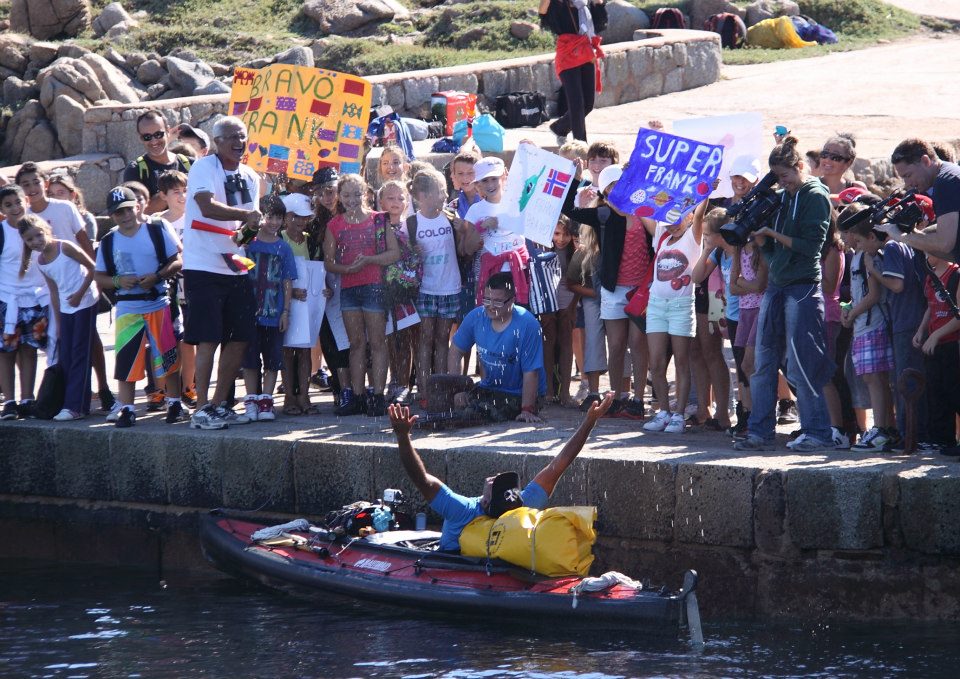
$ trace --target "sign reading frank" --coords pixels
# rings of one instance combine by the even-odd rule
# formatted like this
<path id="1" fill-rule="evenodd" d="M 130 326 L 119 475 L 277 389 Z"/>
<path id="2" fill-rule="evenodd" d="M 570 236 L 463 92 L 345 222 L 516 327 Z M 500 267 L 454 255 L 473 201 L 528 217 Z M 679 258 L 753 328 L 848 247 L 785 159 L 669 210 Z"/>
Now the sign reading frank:
<path id="1" fill-rule="evenodd" d="M 718 177 L 723 159 L 723 146 L 704 143 L 651 129 L 641 129 L 627 167 L 608 199 L 621 212 L 672 224 L 677 223 L 710 194 L 714 180 Z"/>

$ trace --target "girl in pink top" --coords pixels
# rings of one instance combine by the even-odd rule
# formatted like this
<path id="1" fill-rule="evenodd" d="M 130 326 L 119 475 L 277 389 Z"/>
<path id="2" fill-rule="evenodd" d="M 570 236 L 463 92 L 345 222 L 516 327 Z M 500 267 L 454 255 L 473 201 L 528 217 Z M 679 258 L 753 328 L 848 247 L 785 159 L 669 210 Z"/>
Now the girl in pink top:
<path id="1" fill-rule="evenodd" d="M 360 175 L 348 174 L 341 177 L 338 184 L 338 197 L 344 212 L 330 219 L 324 238 L 324 261 L 328 272 L 341 275 L 341 311 L 350 344 L 350 366 L 351 386 L 343 390 L 340 404 L 335 411 L 337 415 L 355 415 L 365 412 L 370 416 L 382 416 L 386 411 L 384 392 L 387 377 L 388 355 L 385 332 L 386 322 L 383 288 L 383 268 L 399 259 L 400 251 L 396 237 L 383 214 L 370 211 L 367 205 L 367 185 Z M 365 382 L 368 343 L 370 348 L 372 369 L 371 376 L 373 394 L 366 399 Z"/>
<path id="2" fill-rule="evenodd" d="M 822 277 L 821 282 L 824 304 L 826 330 L 827 354 L 839 365 L 843 365 L 844 356 L 837 356 L 837 339 L 841 328 L 840 317 L 840 285 L 843 278 L 845 262 L 843 250 L 844 246 L 837 228 L 835 211 L 832 216 L 821 255 L 821 265 Z M 823 391 L 832 426 L 843 432 L 842 408 L 837 383 L 846 380 L 841 369 L 835 371 L 833 380 L 825 385 Z"/>

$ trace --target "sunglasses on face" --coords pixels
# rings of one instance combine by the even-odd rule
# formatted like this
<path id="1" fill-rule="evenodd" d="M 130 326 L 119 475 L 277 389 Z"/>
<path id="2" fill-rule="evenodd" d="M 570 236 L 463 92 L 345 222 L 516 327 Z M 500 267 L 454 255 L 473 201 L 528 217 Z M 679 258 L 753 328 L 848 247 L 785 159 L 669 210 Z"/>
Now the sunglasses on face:
<path id="1" fill-rule="evenodd" d="M 821 159 L 831 160 L 837 162 L 847 162 L 851 159 L 844 156 L 829 152 L 822 151 L 820 155 Z"/>
<path id="2" fill-rule="evenodd" d="M 166 136 L 166 130 L 161 130 L 151 134 L 141 134 L 140 137 L 143 142 L 149 142 L 155 140 L 160 140 Z"/>
<path id="3" fill-rule="evenodd" d="M 500 309 L 505 307 L 513 298 L 512 294 L 511 296 L 507 298 L 502 301 L 498 300 L 494 300 L 488 297 L 483 297 L 482 302 L 483 306 L 488 307 L 495 309 Z"/>

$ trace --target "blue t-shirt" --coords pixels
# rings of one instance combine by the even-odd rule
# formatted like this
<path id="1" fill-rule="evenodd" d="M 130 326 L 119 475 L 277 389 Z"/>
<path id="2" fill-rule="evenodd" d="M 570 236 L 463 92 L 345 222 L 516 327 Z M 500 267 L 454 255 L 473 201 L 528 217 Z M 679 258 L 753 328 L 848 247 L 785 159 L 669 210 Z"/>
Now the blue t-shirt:
<path id="1" fill-rule="evenodd" d="M 903 280 L 903 290 L 899 293 L 888 292 L 886 299 L 890 315 L 890 322 L 894 333 L 907 331 L 914 333 L 919 326 L 926 310 L 926 299 L 924 295 L 923 284 L 926 274 L 913 248 L 889 238 L 882 249 L 882 262 L 878 267 L 884 277 L 889 276 Z"/>
<path id="2" fill-rule="evenodd" d="M 482 516 L 484 512 L 480 504 L 482 497 L 466 497 L 453 492 L 448 486 L 442 484 L 441 489 L 430 504 L 431 508 L 444 518 L 439 547 L 440 551 L 460 551 L 459 538 L 464 528 L 477 517 Z M 549 497 L 544 489 L 532 480 L 521 492 L 523 506 L 541 510 L 547 506 Z"/>
<path id="3" fill-rule="evenodd" d="M 113 256 L 116 275 L 121 276 L 135 275 L 140 276 L 155 273 L 164 262 L 158 262 L 156 249 L 151 238 L 148 225 L 144 222 L 132 237 L 124 235 L 117 229 L 112 230 Z M 125 295 L 142 294 L 148 291 L 138 286 L 128 291 L 117 289 L 116 294 L 118 315 L 133 314 L 144 314 L 156 311 L 169 305 L 169 299 L 167 295 L 168 286 L 166 281 L 162 280 L 155 287 L 159 294 L 155 300 L 142 300 L 124 301 Z M 175 256 L 179 249 L 179 242 L 168 222 L 164 221 L 162 230 L 166 259 Z M 104 248 L 99 248 L 97 252 L 96 271 L 106 272 L 107 268 L 104 259 Z"/>
<path id="4" fill-rule="evenodd" d="M 491 320 L 481 306 L 467 314 L 454 337 L 453 342 L 464 354 L 476 344 L 478 360 L 484 367 L 484 376 L 479 386 L 520 396 L 522 391 L 523 373 L 538 370 L 538 396 L 546 395 L 546 383 L 543 365 L 543 345 L 540 324 L 530 312 L 520 306 L 514 306 L 510 324 L 500 332 L 494 331 Z"/>
<path id="5" fill-rule="evenodd" d="M 254 261 L 255 267 L 248 273 L 253 283 L 257 304 L 257 324 L 266 327 L 278 327 L 280 318 L 284 308 L 284 290 L 283 281 L 288 280 L 293 281 L 297 279 L 297 267 L 292 248 L 281 239 L 271 243 L 265 243 L 256 239 L 246 246 L 247 257 Z"/>
<path id="6" fill-rule="evenodd" d="M 739 319 L 739 296 L 732 294 L 730 288 L 730 282 L 733 259 L 720 248 L 716 248 L 710 256 L 716 265 L 719 266 L 724 285 L 724 291 L 726 303 L 725 308 L 725 317 L 730 320 L 737 322 Z"/>

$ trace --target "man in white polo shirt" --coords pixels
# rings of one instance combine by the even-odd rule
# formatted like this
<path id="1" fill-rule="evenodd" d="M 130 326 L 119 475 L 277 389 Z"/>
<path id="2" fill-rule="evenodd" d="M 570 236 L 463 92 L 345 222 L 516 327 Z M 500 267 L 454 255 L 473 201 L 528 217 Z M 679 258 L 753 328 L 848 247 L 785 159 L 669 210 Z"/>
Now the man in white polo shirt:
<path id="1" fill-rule="evenodd" d="M 256 303 L 239 242 L 242 231 L 253 232 L 260 226 L 261 214 L 257 208 L 259 201 L 259 177 L 252 169 L 241 163 L 247 140 L 247 131 L 244 123 L 236 117 L 222 117 L 212 128 L 217 152 L 198 160 L 190 167 L 184 226 L 183 276 L 186 296 L 189 300 L 185 322 L 185 341 L 197 346 L 195 377 L 198 409 L 191 418 L 191 426 L 200 429 L 221 429 L 231 424 L 245 424 L 250 420 L 226 408 L 227 393 L 238 373 L 246 346 L 256 330 Z M 212 400 L 207 400 L 215 350 L 220 349 L 217 383 Z"/>

